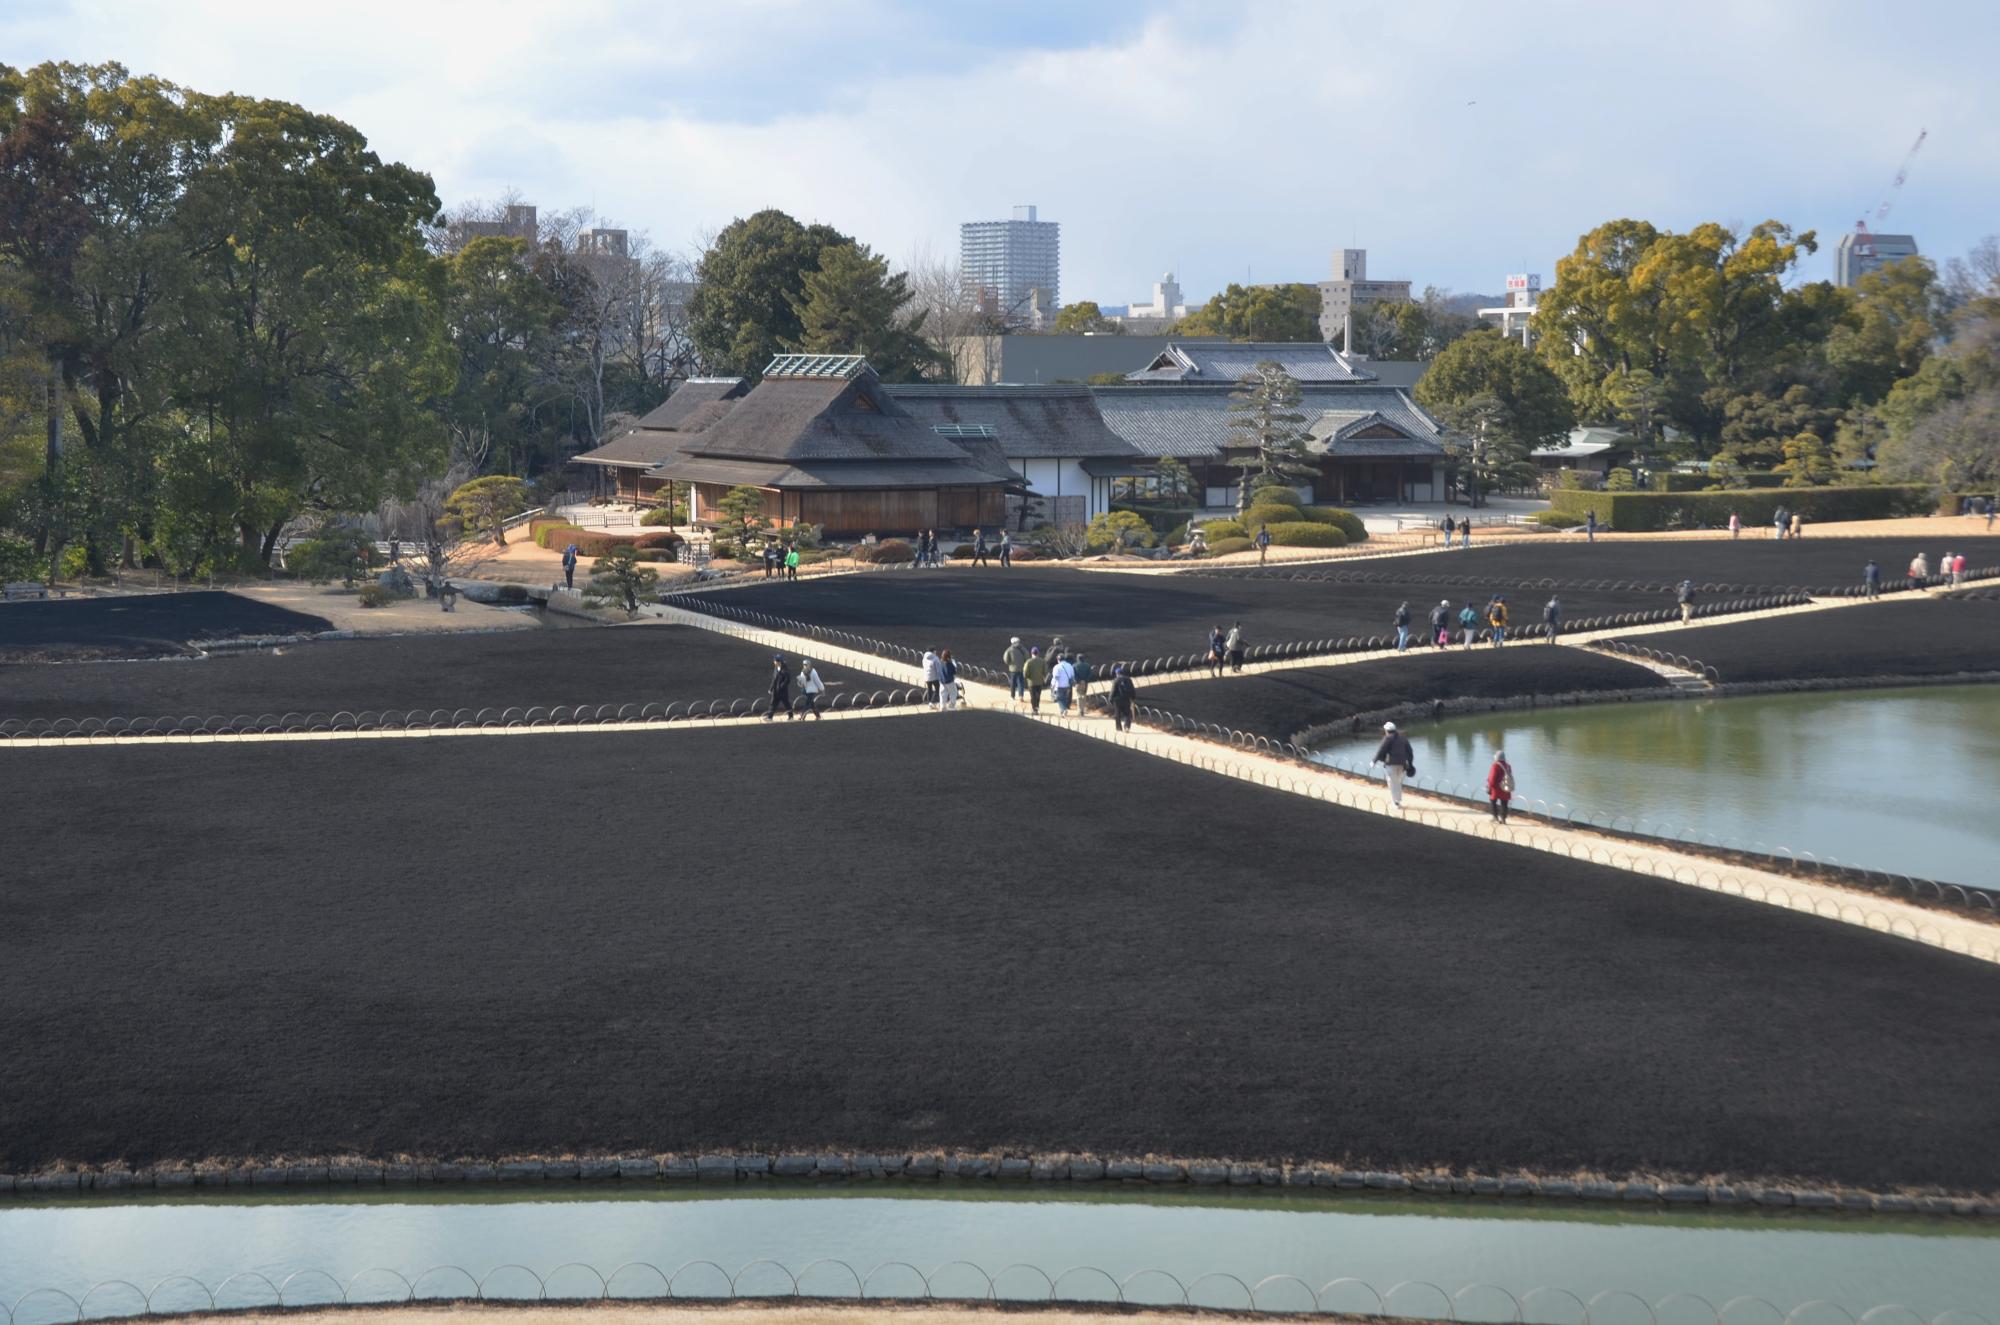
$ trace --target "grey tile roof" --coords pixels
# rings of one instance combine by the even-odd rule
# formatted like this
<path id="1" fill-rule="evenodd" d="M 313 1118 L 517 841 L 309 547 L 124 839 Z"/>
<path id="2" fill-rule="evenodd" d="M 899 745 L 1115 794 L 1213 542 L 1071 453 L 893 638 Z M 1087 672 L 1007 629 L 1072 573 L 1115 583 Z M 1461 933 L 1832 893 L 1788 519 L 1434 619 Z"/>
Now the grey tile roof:
<path id="1" fill-rule="evenodd" d="M 572 462 L 620 467 L 649 467 L 674 454 L 685 435 L 672 432 L 647 429 L 632 429 L 598 447 L 574 456 Z"/>
<path id="2" fill-rule="evenodd" d="M 1002 454 L 1010 459 L 1138 457 L 1136 447 L 1108 427 L 1089 388 L 1078 386 L 970 386 L 896 385 L 885 388 L 890 396 L 919 420 L 932 427 L 985 426 Z"/>
<path id="3" fill-rule="evenodd" d="M 969 461 L 817 461 L 794 464 L 683 455 L 668 460 L 651 471 L 652 476 L 682 481 L 788 489 L 855 489 L 1000 486 L 1012 480 L 984 471 Z"/>
<path id="4" fill-rule="evenodd" d="M 1222 386 L 1146 385 L 1093 389 L 1100 410 L 1108 425 L 1148 455 L 1213 460 L 1230 441 L 1230 391 Z M 1335 456 L 1442 455 L 1444 451 L 1435 423 L 1400 389 L 1367 384 L 1347 386 L 1304 386 L 1301 412 L 1314 422 L 1331 412 L 1340 418 L 1335 432 L 1362 419 L 1378 417 L 1414 440 L 1372 439 L 1337 440 L 1327 454 Z"/>
<path id="5" fill-rule="evenodd" d="M 1126 375 L 1128 381 L 1171 383 L 1235 383 L 1265 361 L 1276 361 L 1299 382 L 1372 382 L 1376 375 L 1324 344 L 1293 342 L 1177 342 L 1170 345 L 1144 368 Z"/>
<path id="6" fill-rule="evenodd" d="M 686 453 L 739 460 L 799 463 L 810 461 L 868 460 L 889 461 L 929 460 L 960 461 L 965 453 L 897 403 L 865 365 L 852 378 L 766 378 L 700 433 L 684 441 Z"/>

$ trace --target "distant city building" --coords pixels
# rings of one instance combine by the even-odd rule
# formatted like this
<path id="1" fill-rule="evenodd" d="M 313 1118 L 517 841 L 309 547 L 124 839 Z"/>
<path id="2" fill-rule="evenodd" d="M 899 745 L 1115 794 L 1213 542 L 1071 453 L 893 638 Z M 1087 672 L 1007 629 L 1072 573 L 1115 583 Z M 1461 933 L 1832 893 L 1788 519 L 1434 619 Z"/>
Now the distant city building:
<path id="1" fill-rule="evenodd" d="M 1480 319 L 1494 323 L 1507 338 L 1518 335 L 1524 347 L 1530 343 L 1530 324 L 1538 302 L 1542 280 L 1540 274 L 1509 274 L 1506 279 L 1505 301 L 1501 306 L 1477 309 L 1477 315 Z"/>
<path id="2" fill-rule="evenodd" d="M 1321 296 L 1320 329 L 1322 340 L 1330 342 L 1339 336 L 1344 347 L 1352 313 L 1357 306 L 1385 302 L 1410 302 L 1411 282 L 1406 280 L 1371 280 L 1367 278 L 1365 249 L 1343 249 L 1335 251 L 1332 265 L 1335 279 L 1319 282 Z"/>
<path id="3" fill-rule="evenodd" d="M 1901 259 L 1918 255 L 1918 246 L 1913 236 L 1906 234 L 1877 234 L 1859 230 L 1843 234 L 1837 244 L 1835 256 L 1835 285 L 1851 288 L 1864 275 Z"/>
<path id="4" fill-rule="evenodd" d="M 485 220 L 458 220 L 451 222 L 448 228 L 454 248 L 461 247 L 475 239 L 492 237 L 521 239 L 532 249 L 539 241 L 537 206 L 525 204 L 507 204 L 500 218 Z"/>
<path id="5" fill-rule="evenodd" d="M 1117 322 L 1128 332 L 1147 334 L 1162 333 L 1192 310 L 1183 302 L 1181 289 L 1172 271 L 1166 271 L 1153 286 L 1150 302 L 1132 304 L 1114 314 L 1109 310 L 1102 310 L 1109 319 Z"/>
<path id="6" fill-rule="evenodd" d="M 1039 221 L 1035 205 L 1017 206 L 1010 220 L 964 223 L 961 227 L 960 271 L 972 301 L 980 311 L 1010 325 L 1045 326 L 1061 306 L 1059 279 L 1060 254 L 1059 223 Z"/>

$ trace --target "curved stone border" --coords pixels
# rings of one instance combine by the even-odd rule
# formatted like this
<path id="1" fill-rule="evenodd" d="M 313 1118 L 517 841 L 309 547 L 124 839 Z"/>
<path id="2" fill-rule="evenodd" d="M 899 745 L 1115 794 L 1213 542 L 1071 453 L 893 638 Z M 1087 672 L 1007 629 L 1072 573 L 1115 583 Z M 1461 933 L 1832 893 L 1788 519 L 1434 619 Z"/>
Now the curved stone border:
<path id="1" fill-rule="evenodd" d="M 247 1158 L 214 1167 L 55 1169 L 28 1175 L 0 1174 L 0 1195 L 111 1191 L 423 1184 L 500 1184 L 609 1181 L 726 1184 L 776 1179 L 806 1182 L 880 1181 L 1113 1183 L 1149 1187 L 1261 1187 L 1455 1196 L 1633 1202 L 1660 1205 L 1789 1208 L 1846 1212 L 2000 1217 L 2000 1193 L 1973 1196 L 1926 1192 L 1885 1192 L 1655 1175 L 1615 1180 L 1589 1175 L 1542 1176 L 1516 1170 L 1493 1174 L 1352 1169 L 1339 1166 L 1202 1159 L 1102 1157 L 1066 1153 L 936 1152 L 886 1154 L 853 1152 L 717 1153 L 694 1155 L 672 1154 L 383 1161 L 346 1157 L 311 1161 Z"/>

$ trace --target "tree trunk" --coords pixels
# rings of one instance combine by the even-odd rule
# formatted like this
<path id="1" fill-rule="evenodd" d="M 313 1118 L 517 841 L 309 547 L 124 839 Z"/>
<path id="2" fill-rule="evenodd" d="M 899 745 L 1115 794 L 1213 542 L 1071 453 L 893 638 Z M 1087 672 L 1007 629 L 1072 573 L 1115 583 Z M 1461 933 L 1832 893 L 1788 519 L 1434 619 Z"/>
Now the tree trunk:
<path id="1" fill-rule="evenodd" d="M 55 509 L 61 501 L 60 493 L 63 453 L 61 374 L 59 364 L 51 358 L 46 391 L 45 481 L 49 509 Z M 66 539 L 59 521 L 49 520 L 49 510 L 45 510 L 43 523 L 36 536 L 37 552 L 46 552 L 49 558 L 48 583 L 52 587 L 56 581 Z"/>

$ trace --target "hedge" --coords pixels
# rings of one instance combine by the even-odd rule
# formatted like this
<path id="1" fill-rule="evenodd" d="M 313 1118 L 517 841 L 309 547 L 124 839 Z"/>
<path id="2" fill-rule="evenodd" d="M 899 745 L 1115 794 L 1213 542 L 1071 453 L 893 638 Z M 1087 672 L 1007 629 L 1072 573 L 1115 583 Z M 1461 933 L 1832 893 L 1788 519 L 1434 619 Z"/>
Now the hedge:
<path id="1" fill-rule="evenodd" d="M 1654 492 L 1673 493 L 1711 490 L 1715 480 L 1705 473 L 1691 473 L 1679 471 L 1655 472 L 1649 476 L 1649 489 Z M 1736 476 L 1737 489 L 1761 489 L 1782 487 L 1787 475 L 1772 471 L 1749 471 Z"/>
<path id="2" fill-rule="evenodd" d="M 1200 526 L 1205 540 L 1212 544 L 1218 539 L 1243 538 L 1248 536 L 1244 525 L 1234 520 L 1211 520 Z"/>
<path id="3" fill-rule="evenodd" d="M 569 544 L 575 544 L 581 557 L 599 557 L 619 546 L 631 546 L 637 549 L 674 549 L 685 543 L 685 538 L 677 533 L 657 530 L 635 535 L 629 535 L 599 530 L 589 530 L 559 522 L 536 522 L 533 538 L 537 545 L 549 550 L 559 551 Z"/>
<path id="4" fill-rule="evenodd" d="M 1270 524 L 1269 529 L 1273 545 L 1295 547 L 1344 547 L 1348 541 L 1344 532 L 1335 525 L 1302 520 Z"/>
<path id="5" fill-rule="evenodd" d="M 1246 537 L 1237 536 L 1218 539 L 1209 543 L 1210 554 L 1219 556 L 1248 551 L 1253 547 L 1251 540 Z"/>
<path id="6" fill-rule="evenodd" d="M 1261 503 L 1251 506 L 1238 521 L 1247 528 L 1253 529 L 1261 524 L 1296 523 L 1306 519 L 1302 508 L 1293 505 L 1273 503 Z"/>
<path id="7" fill-rule="evenodd" d="M 1365 541 L 1369 535 L 1362 520 L 1351 512 L 1342 508 L 1321 506 L 1310 506 L 1303 509 L 1303 516 L 1309 521 L 1331 525 L 1340 529 L 1349 543 Z"/>
<path id="8" fill-rule="evenodd" d="M 1928 514 L 1934 507 L 1933 489 L 1928 485 L 1901 485 L 1809 487 L 1757 491 L 1741 490 L 1696 493 L 1594 492 L 1559 489 L 1552 494 L 1552 510 L 1582 523 L 1587 512 L 1595 508 L 1600 527 L 1627 532 L 1648 532 L 1672 528 L 1723 527 L 1733 511 L 1745 526 L 1769 524 L 1780 505 L 1801 515 L 1807 523 L 1888 518 L 1901 515 Z"/>
<path id="9" fill-rule="evenodd" d="M 1198 512 L 1198 508 L 1158 506 L 1128 502 L 1112 502 L 1110 510 L 1133 513 L 1148 522 L 1155 534 L 1164 535 L 1178 527 L 1184 529 L 1186 525 Z"/>
<path id="10" fill-rule="evenodd" d="M 851 550 L 850 557 L 857 562 L 872 564 L 905 564 L 915 561 L 915 551 L 908 542 L 889 538 L 872 545 L 858 545 Z"/>
<path id="11" fill-rule="evenodd" d="M 528 535 L 530 540 L 538 546 L 546 548 L 550 546 L 547 540 L 550 531 L 561 529 L 574 529 L 578 528 L 566 519 L 558 517 L 535 517 L 528 523 Z"/>

